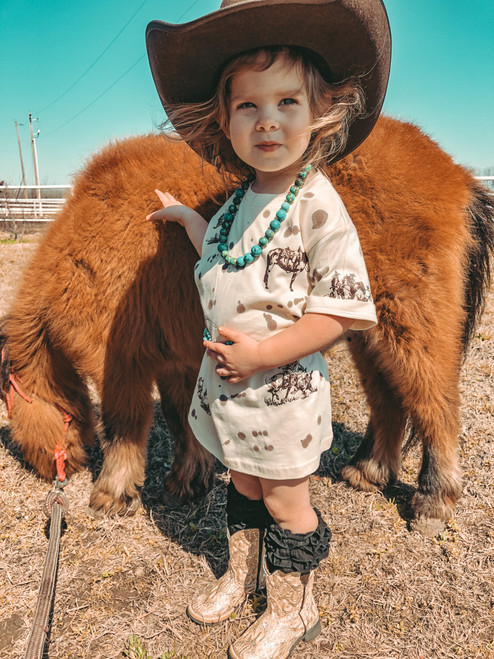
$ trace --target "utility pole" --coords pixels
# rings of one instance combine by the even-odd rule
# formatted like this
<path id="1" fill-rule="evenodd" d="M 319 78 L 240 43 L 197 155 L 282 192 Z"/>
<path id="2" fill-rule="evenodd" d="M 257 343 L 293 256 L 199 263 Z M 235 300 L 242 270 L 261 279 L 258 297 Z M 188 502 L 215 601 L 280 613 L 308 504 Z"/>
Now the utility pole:
<path id="1" fill-rule="evenodd" d="M 39 201 L 39 207 L 41 211 L 41 197 L 39 185 L 38 164 L 37 156 L 36 145 L 35 139 L 33 135 L 32 119 L 32 115 L 33 114 L 29 113 L 29 119 L 32 148 L 33 159 L 35 180 L 35 184 L 37 187 L 37 197 Z M 35 214 L 36 217 L 36 211 Z"/>
<path id="2" fill-rule="evenodd" d="M 23 161 L 21 146 L 19 131 L 18 125 L 19 127 L 19 125 L 17 121 L 15 121 L 18 145 L 21 165 L 22 179 L 22 183 L 24 187 L 23 190 L 23 194 L 24 198 L 27 198 L 26 181 L 25 176 L 25 172 L 24 168 Z"/>

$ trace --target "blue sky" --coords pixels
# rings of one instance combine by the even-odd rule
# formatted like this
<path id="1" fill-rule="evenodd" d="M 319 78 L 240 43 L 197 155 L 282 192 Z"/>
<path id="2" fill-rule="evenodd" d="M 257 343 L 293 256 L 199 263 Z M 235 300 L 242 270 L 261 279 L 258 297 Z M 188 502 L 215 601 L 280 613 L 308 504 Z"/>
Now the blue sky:
<path id="1" fill-rule="evenodd" d="M 183 23 L 218 8 L 220 0 L 89 0 L 80 3 L 70 0 L 0 0 L 0 178 L 12 184 L 21 183 L 21 169 L 14 121 L 18 120 L 27 182 L 34 182 L 28 115 L 32 111 L 35 131 L 40 130 L 37 146 L 41 183 L 67 183 L 88 157 L 112 139 L 153 131 L 164 115 L 150 75 L 145 49 L 144 32 L 147 24 L 152 18 Z M 384 111 L 391 116 L 417 123 L 458 162 L 479 171 L 494 165 L 494 1 L 488 0 L 385 0 L 393 34 L 393 54 L 391 76 Z"/>

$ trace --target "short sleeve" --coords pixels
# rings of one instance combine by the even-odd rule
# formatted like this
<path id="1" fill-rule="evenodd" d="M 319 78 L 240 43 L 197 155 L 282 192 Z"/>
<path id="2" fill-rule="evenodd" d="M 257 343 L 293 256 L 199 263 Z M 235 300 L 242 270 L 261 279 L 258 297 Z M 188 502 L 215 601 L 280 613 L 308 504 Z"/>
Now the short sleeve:
<path id="1" fill-rule="evenodd" d="M 365 330 L 378 323 L 365 262 L 357 232 L 341 199 L 329 181 L 323 177 L 322 182 L 315 186 L 300 199 L 300 219 L 301 231 L 308 262 L 310 287 L 305 313 L 321 313 L 354 319 L 351 330 Z"/>

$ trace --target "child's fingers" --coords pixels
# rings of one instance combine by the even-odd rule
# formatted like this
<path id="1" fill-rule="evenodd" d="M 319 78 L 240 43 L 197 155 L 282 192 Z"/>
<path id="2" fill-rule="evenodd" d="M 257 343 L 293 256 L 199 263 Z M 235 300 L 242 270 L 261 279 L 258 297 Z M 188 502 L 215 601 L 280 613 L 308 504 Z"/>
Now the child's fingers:
<path id="1" fill-rule="evenodd" d="M 238 342 L 241 338 L 242 334 L 230 328 L 218 327 L 218 331 L 221 335 L 230 340 L 234 342 Z"/>
<path id="2" fill-rule="evenodd" d="M 183 205 L 179 202 L 170 193 L 166 192 L 165 193 L 157 189 L 156 188 L 155 192 L 165 208 L 172 205 Z"/>

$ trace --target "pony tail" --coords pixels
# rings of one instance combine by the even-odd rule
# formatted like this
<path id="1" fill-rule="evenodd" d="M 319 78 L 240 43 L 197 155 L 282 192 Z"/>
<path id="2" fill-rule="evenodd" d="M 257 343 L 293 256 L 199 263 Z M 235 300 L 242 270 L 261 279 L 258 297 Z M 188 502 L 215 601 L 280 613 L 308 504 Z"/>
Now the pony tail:
<path id="1" fill-rule="evenodd" d="M 472 237 L 472 241 L 469 247 L 467 255 L 465 295 L 465 309 L 467 313 L 465 321 L 463 336 L 463 348 L 465 353 L 468 342 L 473 338 L 473 334 L 476 324 L 479 320 L 484 308 L 487 292 L 490 285 L 491 275 L 491 260 L 494 255 L 494 203 L 488 191 L 476 182 L 471 185 L 472 200 L 467 210 L 469 218 L 469 231 Z"/>

